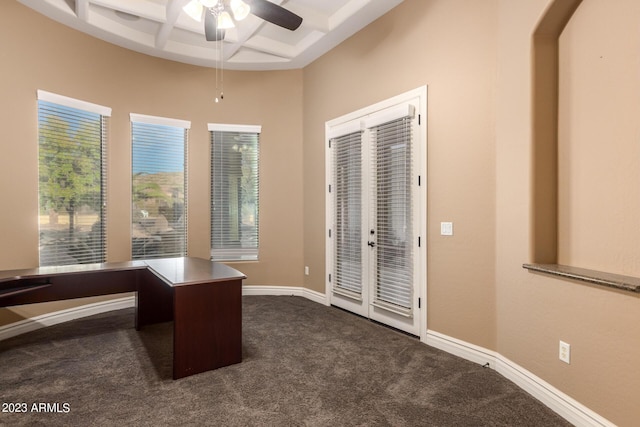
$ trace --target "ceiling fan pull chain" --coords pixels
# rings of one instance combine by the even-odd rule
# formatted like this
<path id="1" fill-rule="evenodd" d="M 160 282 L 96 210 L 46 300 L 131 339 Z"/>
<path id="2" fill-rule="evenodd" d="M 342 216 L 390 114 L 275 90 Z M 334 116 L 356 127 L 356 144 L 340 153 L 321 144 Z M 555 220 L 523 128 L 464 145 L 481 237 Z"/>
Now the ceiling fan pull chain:
<path id="1" fill-rule="evenodd" d="M 220 87 L 219 91 L 220 95 L 215 97 L 215 103 L 218 103 L 224 99 L 224 58 L 223 49 L 224 43 L 223 39 L 218 41 L 219 44 L 216 50 L 216 93 L 218 93 L 218 71 L 220 68 Z"/>
<path id="2" fill-rule="evenodd" d="M 224 40 L 220 40 L 220 48 L 221 62 L 220 60 L 221 68 L 221 81 L 220 96 L 220 100 L 223 100 L 224 96 L 224 62 L 225 58 L 224 57 L 224 52 L 223 48 L 224 46 Z"/>

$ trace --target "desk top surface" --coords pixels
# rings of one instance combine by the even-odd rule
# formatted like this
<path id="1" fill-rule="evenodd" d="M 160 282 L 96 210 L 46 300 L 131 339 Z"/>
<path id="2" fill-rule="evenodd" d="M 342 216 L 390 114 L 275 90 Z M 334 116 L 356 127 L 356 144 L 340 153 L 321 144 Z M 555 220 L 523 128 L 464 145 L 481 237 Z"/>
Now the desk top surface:
<path id="1" fill-rule="evenodd" d="M 199 258 L 185 257 L 173 258 L 153 259 L 144 261 L 151 271 L 164 281 L 171 286 L 179 286 L 239 279 L 244 279 L 247 277 L 242 273 L 224 264 Z"/>
<path id="2" fill-rule="evenodd" d="M 140 269 L 148 269 L 169 286 L 179 286 L 247 278 L 244 274 L 223 264 L 199 258 L 186 257 L 168 258 L 106 263 L 40 267 L 31 269 L 13 270 L 0 271 L 0 283 L 15 280 L 52 276 L 60 276 L 87 273 L 94 273 L 116 271 L 130 271 Z"/>

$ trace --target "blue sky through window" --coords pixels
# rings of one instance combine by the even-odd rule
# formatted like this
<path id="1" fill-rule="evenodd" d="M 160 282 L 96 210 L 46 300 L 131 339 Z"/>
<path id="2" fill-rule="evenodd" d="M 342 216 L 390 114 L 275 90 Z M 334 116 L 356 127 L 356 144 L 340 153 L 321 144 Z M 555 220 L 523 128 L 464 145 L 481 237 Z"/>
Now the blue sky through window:
<path id="1" fill-rule="evenodd" d="M 184 172 L 185 156 L 185 130 L 180 127 L 132 122 L 132 170 L 134 174 L 143 173 L 151 174 L 163 172 Z"/>
<path id="2" fill-rule="evenodd" d="M 101 118 L 100 114 L 50 102 L 42 100 L 38 100 L 38 117 L 39 123 L 44 123 L 53 117 L 63 120 L 69 127 L 69 132 L 74 133 L 77 131 L 81 124 L 89 122 L 95 122 L 100 123 Z"/>

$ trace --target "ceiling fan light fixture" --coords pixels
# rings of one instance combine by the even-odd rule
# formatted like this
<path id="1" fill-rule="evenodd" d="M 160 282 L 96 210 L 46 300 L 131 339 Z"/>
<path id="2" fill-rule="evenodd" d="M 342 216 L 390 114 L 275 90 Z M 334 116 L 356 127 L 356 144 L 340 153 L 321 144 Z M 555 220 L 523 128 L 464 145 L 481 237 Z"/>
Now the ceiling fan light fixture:
<path id="1" fill-rule="evenodd" d="M 230 0 L 230 7 L 233 13 L 234 17 L 238 22 L 246 18 L 250 12 L 250 6 L 242 0 Z"/>
<path id="2" fill-rule="evenodd" d="M 219 29 L 228 29 L 236 27 L 230 15 L 227 11 L 223 11 L 218 14 L 217 21 L 217 25 Z"/>
<path id="3" fill-rule="evenodd" d="M 203 5 L 199 1 L 193 0 L 188 3 L 183 7 L 183 11 L 191 18 L 198 22 L 202 22 L 203 9 Z"/>

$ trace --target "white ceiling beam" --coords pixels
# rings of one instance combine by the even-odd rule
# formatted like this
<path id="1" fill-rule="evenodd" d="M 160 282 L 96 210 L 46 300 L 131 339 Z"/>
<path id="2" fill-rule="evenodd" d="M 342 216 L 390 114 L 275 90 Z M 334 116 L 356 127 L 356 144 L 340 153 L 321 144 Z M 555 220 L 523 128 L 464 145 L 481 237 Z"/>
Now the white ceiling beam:
<path id="1" fill-rule="evenodd" d="M 290 59 L 294 57 L 295 55 L 294 47 L 289 44 L 283 43 L 260 35 L 256 35 L 246 41 L 243 45 L 249 48 L 281 57 Z"/>
<path id="2" fill-rule="evenodd" d="M 166 5 L 166 15 L 165 22 L 161 26 L 156 35 L 155 40 L 155 44 L 156 48 L 163 49 L 165 46 L 168 40 L 172 30 L 178 18 L 182 12 L 182 8 L 191 0 L 173 0 Z"/>
<path id="3" fill-rule="evenodd" d="M 75 5 L 75 13 L 77 17 L 81 20 L 86 22 L 88 20 L 89 10 L 89 0 L 76 0 Z"/>
<path id="4" fill-rule="evenodd" d="M 248 40 L 255 35 L 264 24 L 263 20 L 252 15 L 245 20 L 238 24 L 236 27 L 237 40 L 236 40 L 224 49 L 224 61 L 228 60 L 234 56 L 246 42 Z"/>
<path id="5" fill-rule="evenodd" d="M 352 0 L 348 2 L 331 16 L 329 19 L 329 29 L 332 30 L 347 20 L 354 15 L 359 12 L 369 4 L 371 0 Z"/>
<path id="6" fill-rule="evenodd" d="M 153 1 L 143 0 L 132 1 L 114 0 L 91 0 L 89 1 L 95 5 L 104 7 L 109 9 L 116 10 L 140 17 L 146 19 L 161 23 L 166 20 L 166 9 L 163 5 Z"/>

